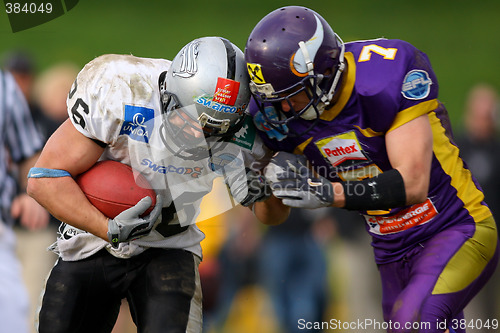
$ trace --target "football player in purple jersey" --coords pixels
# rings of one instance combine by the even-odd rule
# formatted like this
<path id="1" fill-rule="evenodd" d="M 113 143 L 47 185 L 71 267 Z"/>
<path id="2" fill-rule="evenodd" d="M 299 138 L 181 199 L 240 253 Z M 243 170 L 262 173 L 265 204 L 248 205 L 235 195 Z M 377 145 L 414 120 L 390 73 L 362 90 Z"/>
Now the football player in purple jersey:
<path id="1" fill-rule="evenodd" d="M 438 98 L 438 82 L 427 55 L 403 40 L 379 39 L 344 43 L 321 16 L 308 8 L 292 6 L 278 9 L 268 14 L 255 26 L 247 41 L 245 54 L 253 99 L 249 111 L 266 145 L 277 153 L 265 171 L 266 178 L 270 181 L 274 196 L 271 200 L 256 203 L 252 209 L 263 223 L 272 224 L 288 212 L 285 207 L 314 208 L 331 206 L 360 211 L 366 222 L 366 229 L 372 237 L 375 260 L 380 271 L 383 293 L 382 301 L 384 320 L 391 324 L 389 332 L 465 332 L 463 309 L 484 285 L 495 270 L 498 259 L 498 242 L 495 222 L 480 187 L 460 156 L 460 151 L 454 141 L 446 109 Z"/>

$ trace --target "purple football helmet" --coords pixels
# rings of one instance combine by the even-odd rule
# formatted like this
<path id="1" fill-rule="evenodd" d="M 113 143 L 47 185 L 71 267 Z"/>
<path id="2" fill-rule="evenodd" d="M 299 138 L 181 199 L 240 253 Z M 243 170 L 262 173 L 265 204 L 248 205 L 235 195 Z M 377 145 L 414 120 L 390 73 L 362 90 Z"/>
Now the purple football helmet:
<path id="1" fill-rule="evenodd" d="M 325 108 L 329 107 L 344 68 L 344 44 L 324 19 L 313 10 L 298 6 L 289 6 L 275 10 L 264 17 L 255 27 L 248 38 L 245 49 L 245 58 L 251 79 L 250 86 L 251 91 L 258 105 L 263 118 L 267 124 L 284 135 L 296 136 L 302 135 L 312 129 Z M 305 91 L 310 102 L 300 110 L 295 110 L 289 98 Z M 299 118 L 312 121 L 300 133 L 286 125 Z M 277 110 L 277 116 L 269 117 L 266 111 L 271 105 Z M 281 107 L 282 103 L 288 103 L 289 109 L 285 113 Z"/>

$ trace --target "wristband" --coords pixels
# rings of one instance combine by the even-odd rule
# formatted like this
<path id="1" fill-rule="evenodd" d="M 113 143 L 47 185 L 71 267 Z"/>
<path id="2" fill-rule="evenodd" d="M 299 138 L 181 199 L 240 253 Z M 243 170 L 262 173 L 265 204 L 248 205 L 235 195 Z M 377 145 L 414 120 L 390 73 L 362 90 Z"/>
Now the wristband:
<path id="1" fill-rule="evenodd" d="M 392 169 L 375 177 L 366 179 L 361 181 L 346 181 L 342 182 L 345 198 L 345 208 L 349 210 L 356 210 L 360 211 L 371 210 L 381 210 L 404 206 L 406 203 L 406 193 L 403 178 L 397 169 Z"/>
<path id="2" fill-rule="evenodd" d="M 34 167 L 30 169 L 27 177 L 30 178 L 52 178 L 67 177 L 71 177 L 71 174 L 67 171 L 66 170 L 54 169 L 42 168 Z"/>

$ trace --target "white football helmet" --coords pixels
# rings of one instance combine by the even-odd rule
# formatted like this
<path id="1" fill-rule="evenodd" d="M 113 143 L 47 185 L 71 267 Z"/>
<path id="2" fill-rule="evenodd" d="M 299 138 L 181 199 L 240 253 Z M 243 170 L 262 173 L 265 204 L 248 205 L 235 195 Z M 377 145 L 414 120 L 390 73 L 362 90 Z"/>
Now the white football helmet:
<path id="1" fill-rule="evenodd" d="M 173 60 L 169 71 L 160 78 L 160 87 L 165 118 L 161 131 L 162 139 L 168 149 L 178 156 L 188 159 L 198 159 L 208 155 L 208 149 L 214 149 L 214 143 L 219 142 L 237 132 L 242 126 L 250 96 L 249 85 L 249 78 L 243 53 L 239 48 L 226 39 L 219 37 L 204 37 L 192 41 L 182 48 Z"/>

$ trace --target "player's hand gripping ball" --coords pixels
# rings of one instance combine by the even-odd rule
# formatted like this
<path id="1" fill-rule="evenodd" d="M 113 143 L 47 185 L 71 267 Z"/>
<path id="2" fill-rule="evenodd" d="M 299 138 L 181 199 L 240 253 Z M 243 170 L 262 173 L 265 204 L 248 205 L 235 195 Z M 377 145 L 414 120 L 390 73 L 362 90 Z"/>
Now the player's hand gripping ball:
<path id="1" fill-rule="evenodd" d="M 112 247 L 117 248 L 119 243 L 133 240 L 149 234 L 161 213 L 163 205 L 161 196 L 156 194 L 144 176 L 133 170 L 130 166 L 114 161 L 103 161 L 97 163 L 87 171 L 77 177 L 76 181 L 91 203 L 109 218 L 107 235 Z"/>

